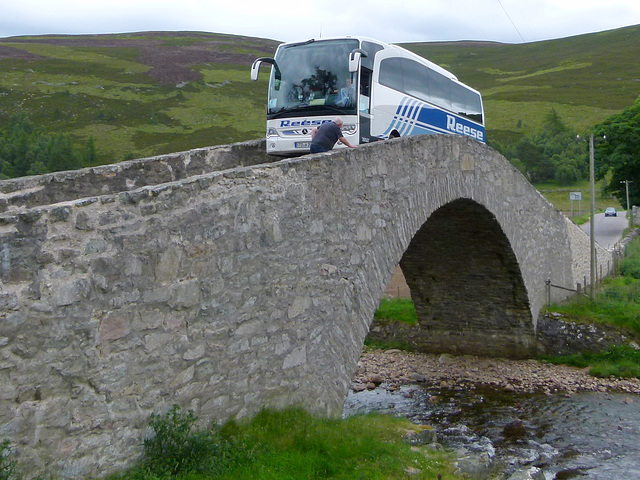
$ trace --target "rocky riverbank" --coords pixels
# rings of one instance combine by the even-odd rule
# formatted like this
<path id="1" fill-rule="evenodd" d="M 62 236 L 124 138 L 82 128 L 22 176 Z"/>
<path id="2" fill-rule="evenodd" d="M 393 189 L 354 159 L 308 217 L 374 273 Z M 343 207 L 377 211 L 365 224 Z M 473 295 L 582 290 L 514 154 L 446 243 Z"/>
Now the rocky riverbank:
<path id="1" fill-rule="evenodd" d="M 551 364 L 535 360 L 510 360 L 494 358 L 484 358 L 467 355 L 462 356 L 419 354 L 410 353 L 395 349 L 383 351 L 370 349 L 363 352 L 351 387 L 356 392 L 381 386 L 390 390 L 397 390 L 401 385 L 420 383 L 430 387 L 472 390 L 480 386 L 484 386 L 506 391 L 531 393 L 538 392 L 549 394 L 570 394 L 581 391 L 614 391 L 640 395 L 640 379 L 603 379 L 590 376 L 587 369 Z"/>

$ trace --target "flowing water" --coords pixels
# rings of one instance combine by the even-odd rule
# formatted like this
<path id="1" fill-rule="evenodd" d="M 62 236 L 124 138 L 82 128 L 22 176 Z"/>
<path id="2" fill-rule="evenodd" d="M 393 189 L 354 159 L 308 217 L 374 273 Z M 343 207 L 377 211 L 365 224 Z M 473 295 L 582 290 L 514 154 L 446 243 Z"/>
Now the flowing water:
<path id="1" fill-rule="evenodd" d="M 343 416 L 376 411 L 406 417 L 416 423 L 431 425 L 437 431 L 438 443 L 457 452 L 461 459 L 459 465 L 473 479 L 489 478 L 506 479 L 516 472 L 532 467 L 540 467 L 546 480 L 581 479 L 614 480 L 640 479 L 640 396 L 624 394 L 582 393 L 567 397 L 495 392 L 490 390 L 456 391 L 409 386 L 393 393 L 380 388 L 348 395 Z"/>

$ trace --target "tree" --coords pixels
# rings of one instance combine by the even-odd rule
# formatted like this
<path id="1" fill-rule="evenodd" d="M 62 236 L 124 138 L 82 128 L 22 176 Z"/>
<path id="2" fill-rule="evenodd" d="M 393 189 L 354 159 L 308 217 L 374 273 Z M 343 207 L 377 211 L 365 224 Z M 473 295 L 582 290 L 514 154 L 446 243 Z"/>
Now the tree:
<path id="1" fill-rule="evenodd" d="M 539 182 L 551 179 L 554 173 L 553 164 L 545 156 L 542 148 L 531 139 L 525 137 L 516 145 L 515 152 L 516 158 L 524 164 L 526 169 L 526 173 L 532 182 Z"/>
<path id="2" fill-rule="evenodd" d="M 76 169 L 82 166 L 81 156 L 74 150 L 71 137 L 67 135 L 49 135 L 42 129 L 35 126 L 24 113 L 12 116 L 8 127 L 0 133 L 0 178 L 10 178 L 36 174 L 40 174 L 55 171 Z"/>
<path id="3" fill-rule="evenodd" d="M 640 97 L 634 104 L 623 111 L 608 118 L 594 128 L 594 137 L 599 138 L 606 137 L 606 141 L 598 142 L 595 147 L 596 165 L 596 174 L 597 178 L 603 178 L 610 172 L 610 181 L 606 188 L 606 192 L 614 195 L 624 207 L 629 208 L 626 204 L 626 186 L 620 183 L 627 180 L 631 182 L 629 186 L 630 205 L 640 205 Z"/>
<path id="4" fill-rule="evenodd" d="M 94 139 L 93 135 L 91 135 L 86 143 L 85 152 L 84 165 L 94 165 L 97 160 L 97 156 Z"/>
<path id="5" fill-rule="evenodd" d="M 524 165 L 524 171 L 531 181 L 535 183 L 554 180 L 563 185 L 570 185 L 584 177 L 587 173 L 588 163 L 587 155 L 583 147 L 576 142 L 576 134 L 574 130 L 568 127 L 553 108 L 547 115 L 542 130 L 533 136 L 527 136 L 520 140 L 513 150 L 504 154 L 516 165 Z"/>

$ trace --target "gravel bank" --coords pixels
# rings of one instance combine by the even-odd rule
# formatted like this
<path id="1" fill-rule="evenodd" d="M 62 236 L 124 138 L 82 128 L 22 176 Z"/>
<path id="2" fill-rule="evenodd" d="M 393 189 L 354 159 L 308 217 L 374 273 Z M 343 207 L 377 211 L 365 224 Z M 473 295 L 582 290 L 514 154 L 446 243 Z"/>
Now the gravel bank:
<path id="1" fill-rule="evenodd" d="M 352 390 L 357 391 L 376 388 L 381 385 L 390 390 L 397 390 L 401 385 L 420 383 L 434 387 L 474 389 L 478 386 L 485 386 L 507 391 L 532 393 L 541 392 L 549 395 L 561 393 L 570 394 L 580 391 L 613 391 L 640 394 L 640 379 L 603 379 L 590 376 L 587 369 L 564 366 L 558 366 L 534 360 L 512 360 L 466 356 L 415 354 L 394 349 L 385 351 L 379 350 L 367 350 L 362 354 L 357 371 L 353 379 Z"/>

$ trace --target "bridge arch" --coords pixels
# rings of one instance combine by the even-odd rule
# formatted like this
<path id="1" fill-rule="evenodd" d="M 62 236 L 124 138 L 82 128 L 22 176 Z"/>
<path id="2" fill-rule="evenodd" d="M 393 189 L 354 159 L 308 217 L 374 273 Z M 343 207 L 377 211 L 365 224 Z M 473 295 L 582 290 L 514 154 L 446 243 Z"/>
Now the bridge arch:
<path id="1" fill-rule="evenodd" d="M 478 355 L 520 357 L 531 355 L 535 331 L 528 295 L 517 259 L 508 240 L 494 215 L 481 205 L 469 199 L 460 198 L 438 208 L 420 228 L 399 262 L 411 292 L 419 321 L 417 331 L 412 333 L 412 345 L 419 351 L 441 353 L 469 353 Z"/>

